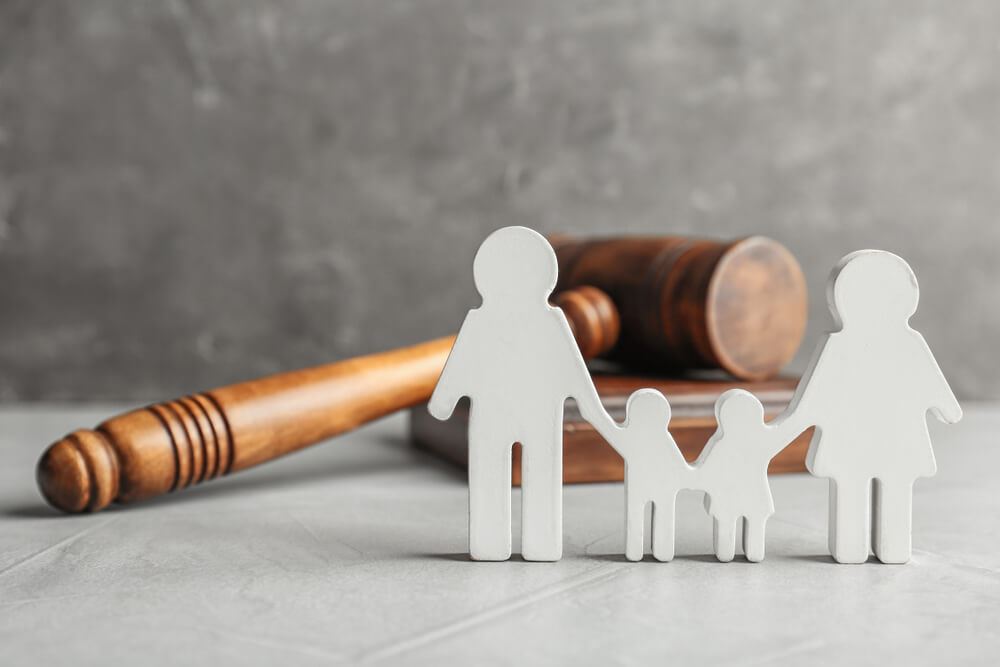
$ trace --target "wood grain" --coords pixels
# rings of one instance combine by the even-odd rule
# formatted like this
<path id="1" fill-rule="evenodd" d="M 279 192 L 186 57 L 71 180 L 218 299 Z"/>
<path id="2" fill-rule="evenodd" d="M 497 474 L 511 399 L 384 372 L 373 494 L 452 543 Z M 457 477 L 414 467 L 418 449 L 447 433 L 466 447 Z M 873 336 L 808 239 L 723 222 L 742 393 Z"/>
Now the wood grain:
<path id="1" fill-rule="evenodd" d="M 797 378 L 777 378 L 765 381 L 700 380 L 650 376 L 599 374 L 594 379 L 604 407 L 616 420 L 623 420 L 626 400 L 633 391 L 647 387 L 661 390 L 671 403 L 673 415 L 669 429 L 682 453 L 689 462 L 694 461 L 717 426 L 714 414 L 715 401 L 726 389 L 741 388 L 750 391 L 763 402 L 768 420 L 787 407 L 797 384 Z M 624 462 L 614 449 L 570 406 L 565 413 L 563 440 L 563 479 L 566 484 L 623 481 Z M 467 406 L 463 405 L 448 422 L 437 422 L 419 407 L 410 412 L 410 438 L 416 447 L 464 467 L 467 463 Z M 771 461 L 769 473 L 805 472 L 805 456 L 813 432 L 809 428 Z M 519 486 L 521 452 L 518 446 L 512 449 L 512 483 Z"/>
<path id="2" fill-rule="evenodd" d="M 114 501 L 130 503 L 181 489 L 260 464 L 353 429 L 388 414 L 425 402 L 429 398 L 455 338 L 450 336 L 405 348 L 285 373 L 217 389 L 138 409 L 109 419 L 94 429 L 77 430 L 51 446 L 43 455 L 37 467 L 37 484 L 48 503 L 66 512 L 98 511 Z M 616 342 L 619 328 L 617 313 L 608 296 L 590 287 L 563 293 L 557 302 L 566 304 L 571 327 L 585 345 L 585 356 L 603 353 Z"/>
<path id="3" fill-rule="evenodd" d="M 757 380 L 773 376 L 791 360 L 801 343 L 807 319 L 807 289 L 801 267 L 785 246 L 759 235 L 731 242 L 680 237 L 642 237 L 578 240 L 564 235 L 550 238 L 559 258 L 559 290 L 591 284 L 610 295 L 621 315 L 622 335 L 611 355 L 643 371 L 655 366 L 673 371 L 701 368 L 723 368 L 737 378 Z"/>
<path id="4" fill-rule="evenodd" d="M 295 371 L 195 394 L 112 417 L 94 429 L 78 430 L 51 446 L 38 462 L 37 481 L 42 494 L 53 506 L 68 512 L 98 511 L 113 501 L 128 503 L 179 490 L 274 459 L 347 431 L 395 411 L 423 403 L 430 396 L 454 338 L 448 337 L 405 348 Z M 565 238 L 554 241 L 562 274 L 554 301 L 563 307 L 586 358 L 613 350 L 616 357 L 645 368 L 660 364 L 676 368 L 722 367 L 739 377 L 759 378 L 772 374 L 795 352 L 805 323 L 805 298 L 800 269 L 786 249 L 775 242 L 758 237 L 730 243 L 668 237 L 619 239 L 578 242 Z"/>

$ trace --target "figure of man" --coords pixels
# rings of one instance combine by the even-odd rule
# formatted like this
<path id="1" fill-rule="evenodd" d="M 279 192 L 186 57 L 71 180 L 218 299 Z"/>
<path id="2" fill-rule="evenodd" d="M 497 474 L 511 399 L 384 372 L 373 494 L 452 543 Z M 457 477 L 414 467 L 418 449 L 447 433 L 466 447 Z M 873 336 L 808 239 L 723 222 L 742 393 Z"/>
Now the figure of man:
<path id="1" fill-rule="evenodd" d="M 573 397 L 585 419 L 595 420 L 603 408 L 563 312 L 547 303 L 556 282 L 558 270 L 556 255 L 544 237 L 525 227 L 507 227 L 494 232 L 482 244 L 473 263 L 474 281 L 483 304 L 467 314 L 427 408 L 436 419 L 448 419 L 461 397 L 470 396 L 469 446 L 470 554 L 474 560 L 507 560 L 511 554 L 511 456 L 514 443 L 522 445 L 522 557 L 530 561 L 556 561 L 562 556 L 562 433 L 564 400 Z"/>

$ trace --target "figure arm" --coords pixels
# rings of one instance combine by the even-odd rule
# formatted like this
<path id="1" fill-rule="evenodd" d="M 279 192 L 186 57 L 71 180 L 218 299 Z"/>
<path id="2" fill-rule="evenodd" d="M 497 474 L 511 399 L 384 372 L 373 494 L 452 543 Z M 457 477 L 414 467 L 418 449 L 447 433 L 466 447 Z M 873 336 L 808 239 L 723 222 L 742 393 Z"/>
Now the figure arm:
<path id="1" fill-rule="evenodd" d="M 603 406 L 591 407 L 585 412 L 579 400 L 577 401 L 581 414 L 586 421 L 592 425 L 595 429 L 619 454 L 624 456 L 625 452 L 620 448 L 619 437 L 622 427 L 613 420 L 608 413 L 604 410 Z"/>
<path id="2" fill-rule="evenodd" d="M 826 350 L 831 346 L 831 335 L 827 335 L 818 345 L 801 377 L 788 407 L 768 424 L 773 438 L 773 445 L 770 450 L 771 459 L 788 446 L 797 436 L 810 427 L 816 425 L 816 411 L 822 408 L 817 404 L 819 391 L 816 387 L 821 387 L 830 381 L 829 372 L 825 371 Z"/>
<path id="3" fill-rule="evenodd" d="M 947 382 L 937 362 L 922 336 L 920 336 L 920 342 L 928 361 L 926 374 L 930 388 L 930 401 L 929 409 L 933 411 L 937 418 L 946 423 L 956 423 L 961 420 L 963 413 L 961 406 Z"/>
<path id="4" fill-rule="evenodd" d="M 804 431 L 812 425 L 798 412 L 792 412 L 786 411 L 767 424 L 772 444 L 768 450 L 771 459 L 783 450 Z"/>
<path id="5" fill-rule="evenodd" d="M 621 426 L 616 423 L 605 410 L 588 369 L 563 313 L 558 310 L 558 316 L 561 321 L 561 328 L 565 330 L 567 341 L 565 348 L 567 352 L 563 357 L 564 367 L 569 378 L 568 397 L 573 398 L 583 419 L 592 425 L 595 429 L 620 455 L 624 456 L 625 452 L 620 448 L 619 437 Z"/>
<path id="6" fill-rule="evenodd" d="M 691 466 L 699 472 L 711 457 L 713 451 L 716 447 L 717 443 L 722 439 L 723 435 L 721 426 L 717 426 L 716 429 L 706 442 L 696 459 Z"/>
<path id="7" fill-rule="evenodd" d="M 462 385 L 462 376 L 465 369 L 469 368 L 468 349 L 468 333 L 473 313 L 469 313 L 456 338 L 428 404 L 428 411 L 435 418 L 443 421 L 450 418 L 459 400 L 465 395 L 466 390 Z"/>
<path id="8" fill-rule="evenodd" d="M 592 425 L 599 434 L 621 455 L 625 457 L 625 452 L 620 448 L 619 435 L 622 427 L 612 419 L 603 406 L 589 373 L 581 357 L 578 362 L 584 367 L 584 374 L 576 379 L 570 395 L 576 402 L 579 411 L 583 419 Z M 578 357 L 579 352 L 574 350 Z"/>
<path id="9" fill-rule="evenodd" d="M 605 410 L 602 403 L 588 374 L 587 377 L 581 380 L 570 396 L 576 401 L 581 416 L 597 430 L 604 437 L 610 440 L 610 435 L 618 426 Z"/>

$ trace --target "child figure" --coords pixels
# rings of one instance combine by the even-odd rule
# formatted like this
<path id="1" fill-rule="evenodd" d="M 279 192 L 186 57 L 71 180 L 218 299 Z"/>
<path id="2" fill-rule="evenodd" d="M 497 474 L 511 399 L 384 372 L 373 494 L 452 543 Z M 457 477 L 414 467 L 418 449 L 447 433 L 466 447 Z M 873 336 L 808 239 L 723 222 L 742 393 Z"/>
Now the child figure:
<path id="1" fill-rule="evenodd" d="M 626 534 L 626 558 L 631 561 L 641 561 L 644 550 L 644 538 L 645 508 L 648 502 L 653 504 L 651 534 L 653 556 L 660 561 L 671 561 L 674 555 L 674 524 L 676 495 L 680 489 L 690 487 L 694 470 L 686 462 L 668 431 L 671 412 L 667 399 L 657 390 L 643 389 L 633 393 L 627 401 L 625 423 L 617 425 L 605 412 L 595 420 L 594 427 L 625 460 Z"/>
<path id="2" fill-rule="evenodd" d="M 765 527 L 767 520 L 775 511 L 767 475 L 768 463 L 805 427 L 792 415 L 775 420 L 774 425 L 765 423 L 763 406 L 758 399 L 747 391 L 735 389 L 720 395 L 715 409 L 718 426 L 695 463 L 702 487 L 706 492 L 705 507 L 714 520 L 713 539 L 717 559 L 725 563 L 733 560 L 735 554 L 737 521 L 743 518 L 743 546 L 747 561 L 756 562 L 763 560 L 765 551 Z"/>

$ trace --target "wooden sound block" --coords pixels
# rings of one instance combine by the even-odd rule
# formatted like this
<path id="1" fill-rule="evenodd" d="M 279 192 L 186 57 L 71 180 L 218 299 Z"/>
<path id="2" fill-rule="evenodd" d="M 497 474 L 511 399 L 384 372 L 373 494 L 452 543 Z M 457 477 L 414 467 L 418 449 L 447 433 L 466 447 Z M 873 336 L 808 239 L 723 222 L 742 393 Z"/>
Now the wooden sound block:
<path id="1" fill-rule="evenodd" d="M 623 420 L 626 400 L 632 392 L 642 388 L 652 388 L 661 391 L 671 403 L 672 417 L 669 429 L 688 462 L 694 461 L 716 428 L 714 409 L 716 399 L 727 389 L 741 388 L 751 392 L 763 403 L 769 421 L 789 404 L 799 378 L 778 378 L 764 381 L 702 380 L 611 374 L 594 374 L 594 381 L 605 409 L 617 421 Z M 624 461 L 587 422 L 583 421 L 575 407 L 568 405 L 565 413 L 563 446 L 564 450 L 563 474 L 565 483 L 623 481 Z M 410 410 L 411 438 L 415 446 L 464 467 L 467 463 L 468 402 L 462 401 L 449 421 L 440 422 L 429 416 L 425 405 Z M 771 461 L 768 473 L 805 472 L 805 454 L 813 433 L 809 428 Z M 512 484 L 520 485 L 520 447 L 514 447 Z"/>

